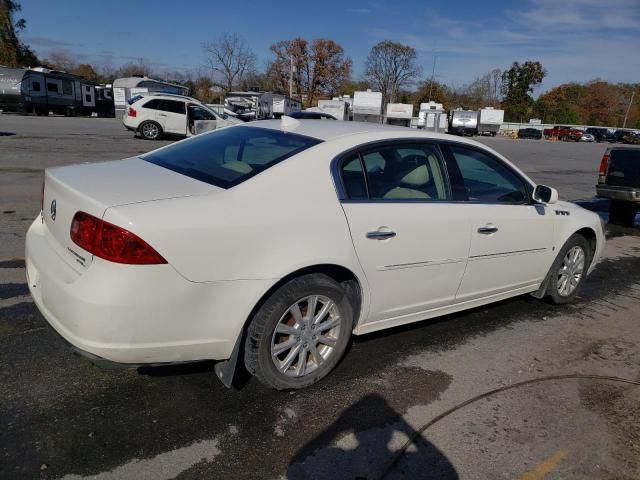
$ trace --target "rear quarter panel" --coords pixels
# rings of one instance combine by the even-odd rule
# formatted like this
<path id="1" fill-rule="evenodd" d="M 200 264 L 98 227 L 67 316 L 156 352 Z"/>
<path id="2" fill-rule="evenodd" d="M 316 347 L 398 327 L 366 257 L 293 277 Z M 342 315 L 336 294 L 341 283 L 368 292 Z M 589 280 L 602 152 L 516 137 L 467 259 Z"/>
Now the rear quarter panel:
<path id="1" fill-rule="evenodd" d="M 147 241 L 180 273 L 190 281 L 198 282 L 249 279 L 278 279 L 300 268 L 323 263 L 337 264 L 355 271 L 359 269 L 346 220 L 337 197 L 330 173 L 331 149 L 327 149 L 321 144 L 279 164 L 237 186 L 218 194 L 155 201 L 110 208 L 105 214 L 105 220 L 126 227 Z"/>

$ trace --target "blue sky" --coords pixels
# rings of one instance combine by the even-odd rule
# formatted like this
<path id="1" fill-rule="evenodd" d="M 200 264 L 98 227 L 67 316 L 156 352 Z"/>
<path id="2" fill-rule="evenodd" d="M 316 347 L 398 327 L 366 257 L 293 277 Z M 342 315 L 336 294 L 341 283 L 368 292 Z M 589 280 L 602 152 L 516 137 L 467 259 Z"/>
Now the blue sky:
<path id="1" fill-rule="evenodd" d="M 417 50 L 424 77 L 430 76 L 434 53 L 437 57 L 436 78 L 446 84 L 460 86 L 495 68 L 506 69 L 513 61 L 540 60 L 549 72 L 541 90 L 569 81 L 586 81 L 596 78 L 617 82 L 640 82 L 640 0 L 544 0 L 492 1 L 462 0 L 439 2 L 429 0 L 381 2 L 320 0 L 316 1 L 220 1 L 110 0 L 106 2 L 31 0 L 21 0 L 27 27 L 21 37 L 44 57 L 52 50 L 63 50 L 75 56 L 78 60 L 115 66 L 135 58 L 147 58 L 157 70 L 193 70 L 204 65 L 201 43 L 213 39 L 223 32 L 235 32 L 242 36 L 258 55 L 260 67 L 271 58 L 269 46 L 277 41 L 302 36 L 308 39 L 327 37 L 341 43 L 354 62 L 354 77 L 360 77 L 368 50 L 378 41 L 389 39 L 411 45 Z"/>

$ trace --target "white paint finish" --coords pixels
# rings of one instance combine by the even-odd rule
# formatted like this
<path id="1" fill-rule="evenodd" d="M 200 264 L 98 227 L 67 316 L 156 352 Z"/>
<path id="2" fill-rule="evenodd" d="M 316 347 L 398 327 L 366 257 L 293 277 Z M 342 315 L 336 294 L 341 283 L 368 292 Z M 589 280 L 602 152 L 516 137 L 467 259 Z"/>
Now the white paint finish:
<path id="1" fill-rule="evenodd" d="M 110 471 L 88 476 L 74 475 L 66 475 L 59 480 L 122 480 L 126 479 L 147 480 L 168 480 L 174 478 L 183 472 L 201 462 L 211 462 L 222 453 L 219 447 L 219 439 L 215 439 L 197 442 L 189 446 L 163 453 L 149 459 L 134 459 Z"/>
<path id="2" fill-rule="evenodd" d="M 552 206 L 512 205 L 491 205 L 468 204 L 459 206 L 471 219 L 471 246 L 469 254 L 469 261 L 456 301 L 462 301 L 502 292 L 528 285 L 542 282 L 556 254 L 551 249 L 555 216 Z M 479 234 L 478 229 L 489 226 L 499 229 L 494 234 Z"/>
<path id="3" fill-rule="evenodd" d="M 469 248 L 469 218 L 459 205 L 443 203 L 344 203 L 343 208 L 348 219 L 355 248 L 370 285 L 371 293 L 370 313 L 366 321 L 371 322 L 424 311 L 453 301 L 464 272 Z M 366 233 L 378 230 L 395 231 L 396 237 L 383 240 L 368 239 Z"/>
<path id="4" fill-rule="evenodd" d="M 571 234 L 584 226 L 593 229 L 598 237 L 596 257 L 600 256 L 604 239 L 598 216 L 579 207 L 562 202 L 546 207 L 548 215 L 540 216 L 532 206 L 495 206 L 454 203 L 340 204 L 330 169 L 332 159 L 346 150 L 375 140 L 419 138 L 452 141 L 477 147 L 503 157 L 474 141 L 420 131 L 366 124 L 304 120 L 287 126 L 286 130 L 326 140 L 226 191 L 137 159 L 48 170 L 45 206 L 55 197 L 60 200 L 56 222 L 34 222 L 27 235 L 27 262 L 32 294 L 40 310 L 57 331 L 77 347 L 111 360 L 127 363 L 162 362 L 228 358 L 241 328 L 258 301 L 278 280 L 302 268 L 323 264 L 339 265 L 353 272 L 362 287 L 362 313 L 355 333 L 364 333 L 471 308 L 536 290 L 559 249 Z M 96 259 L 84 271 L 66 251 L 71 215 L 80 209 L 128 229 L 140 236 L 168 260 L 169 265 L 127 266 Z M 382 241 L 365 239 L 365 233 L 385 226 L 397 232 L 396 238 Z M 468 260 L 468 256 L 536 249 L 544 253 L 502 256 L 489 260 Z M 499 233 L 482 239 L 474 231 L 488 223 L 497 224 Z M 252 122 L 253 127 L 284 129 L 281 121 Z M 555 209 L 566 210 L 570 215 L 555 216 Z"/>

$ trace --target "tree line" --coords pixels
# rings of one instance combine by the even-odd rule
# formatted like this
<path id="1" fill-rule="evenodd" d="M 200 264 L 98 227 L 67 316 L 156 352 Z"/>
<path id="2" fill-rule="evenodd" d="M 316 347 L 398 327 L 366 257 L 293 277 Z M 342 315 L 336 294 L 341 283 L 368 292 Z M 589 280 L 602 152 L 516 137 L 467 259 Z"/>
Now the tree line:
<path id="1" fill-rule="evenodd" d="M 514 62 L 506 71 L 496 68 L 462 85 L 447 85 L 423 74 L 413 47 L 389 40 L 382 41 L 373 46 L 364 62 L 363 74 L 360 79 L 353 79 L 353 63 L 339 43 L 327 38 L 309 40 L 300 37 L 275 43 L 269 47 L 272 58 L 259 67 L 257 55 L 242 37 L 233 33 L 226 33 L 201 45 L 203 60 L 201 65 L 189 71 L 157 72 L 149 61 L 143 58 L 125 63 L 117 67 L 78 62 L 66 51 L 52 51 L 47 58 L 38 59 L 29 46 L 20 41 L 19 34 L 26 26 L 25 20 L 16 18 L 21 8 L 15 0 L 0 0 L 0 64 L 8 66 L 43 66 L 79 75 L 99 83 L 110 83 L 117 77 L 150 76 L 186 85 L 195 97 L 208 103 L 219 102 L 228 91 L 255 89 L 280 93 L 291 93 L 301 98 L 306 106 L 315 106 L 318 100 L 339 95 L 353 95 L 354 91 L 370 88 L 383 94 L 383 106 L 390 102 L 412 103 L 417 110 L 420 103 L 432 100 L 443 104 L 445 109 L 462 108 L 474 110 L 489 106 L 504 109 L 506 121 L 525 122 L 532 118 L 539 118 L 545 123 L 561 123 L 621 126 L 626 115 L 628 127 L 640 127 L 640 84 L 615 84 L 601 80 L 560 85 L 534 98 L 534 93 L 548 73 L 539 61 Z M 628 104 L 634 91 L 636 100 L 634 104 Z"/>

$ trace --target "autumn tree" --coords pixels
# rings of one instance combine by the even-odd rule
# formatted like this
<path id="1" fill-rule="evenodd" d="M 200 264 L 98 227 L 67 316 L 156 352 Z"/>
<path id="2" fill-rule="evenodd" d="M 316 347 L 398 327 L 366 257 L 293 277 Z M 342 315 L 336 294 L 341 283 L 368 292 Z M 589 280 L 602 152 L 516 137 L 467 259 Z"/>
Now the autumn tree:
<path id="1" fill-rule="evenodd" d="M 417 88 L 411 100 L 414 105 L 414 107 L 419 108 L 420 104 L 428 102 L 430 100 L 442 104 L 445 109 L 455 108 L 451 105 L 450 98 L 450 92 L 447 86 L 439 82 L 429 79 L 419 83 Z"/>
<path id="2" fill-rule="evenodd" d="M 388 40 L 385 40 L 373 46 L 365 61 L 365 77 L 375 90 L 382 92 L 383 105 L 395 101 L 401 89 L 411 86 L 422 71 L 416 62 L 417 54 L 413 47 Z"/>
<path id="3" fill-rule="evenodd" d="M 290 40 L 281 41 L 271 46 L 271 50 L 275 58 L 268 68 L 275 79 L 276 90 L 289 92 L 289 79 L 293 65 L 293 90 L 301 96 L 306 106 L 312 106 L 320 96 L 330 96 L 338 93 L 341 87 L 350 79 L 352 64 L 351 59 L 345 56 L 343 47 L 331 39 L 315 39 L 310 43 L 301 37 Z"/>
<path id="4" fill-rule="evenodd" d="M 527 114 L 531 112 L 534 101 L 530 94 L 532 94 L 536 86 L 540 84 L 546 75 L 546 71 L 539 61 L 527 61 L 522 64 L 514 62 L 510 68 L 502 73 L 502 83 L 501 90 L 504 96 L 503 106 L 508 119 L 518 121 L 523 121 Z"/>
<path id="5" fill-rule="evenodd" d="M 35 66 L 39 64 L 38 59 L 29 46 L 19 40 L 18 33 L 26 28 L 26 22 L 24 18 L 16 19 L 15 15 L 21 11 L 21 6 L 16 0 L 0 0 L 0 65 L 14 67 Z"/>
<path id="6" fill-rule="evenodd" d="M 212 80 L 225 88 L 227 92 L 232 91 L 234 86 L 240 84 L 246 75 L 254 69 L 256 61 L 256 56 L 243 39 L 236 34 L 223 33 L 217 40 L 204 43 L 202 47 L 205 53 L 207 66 L 212 71 Z"/>

